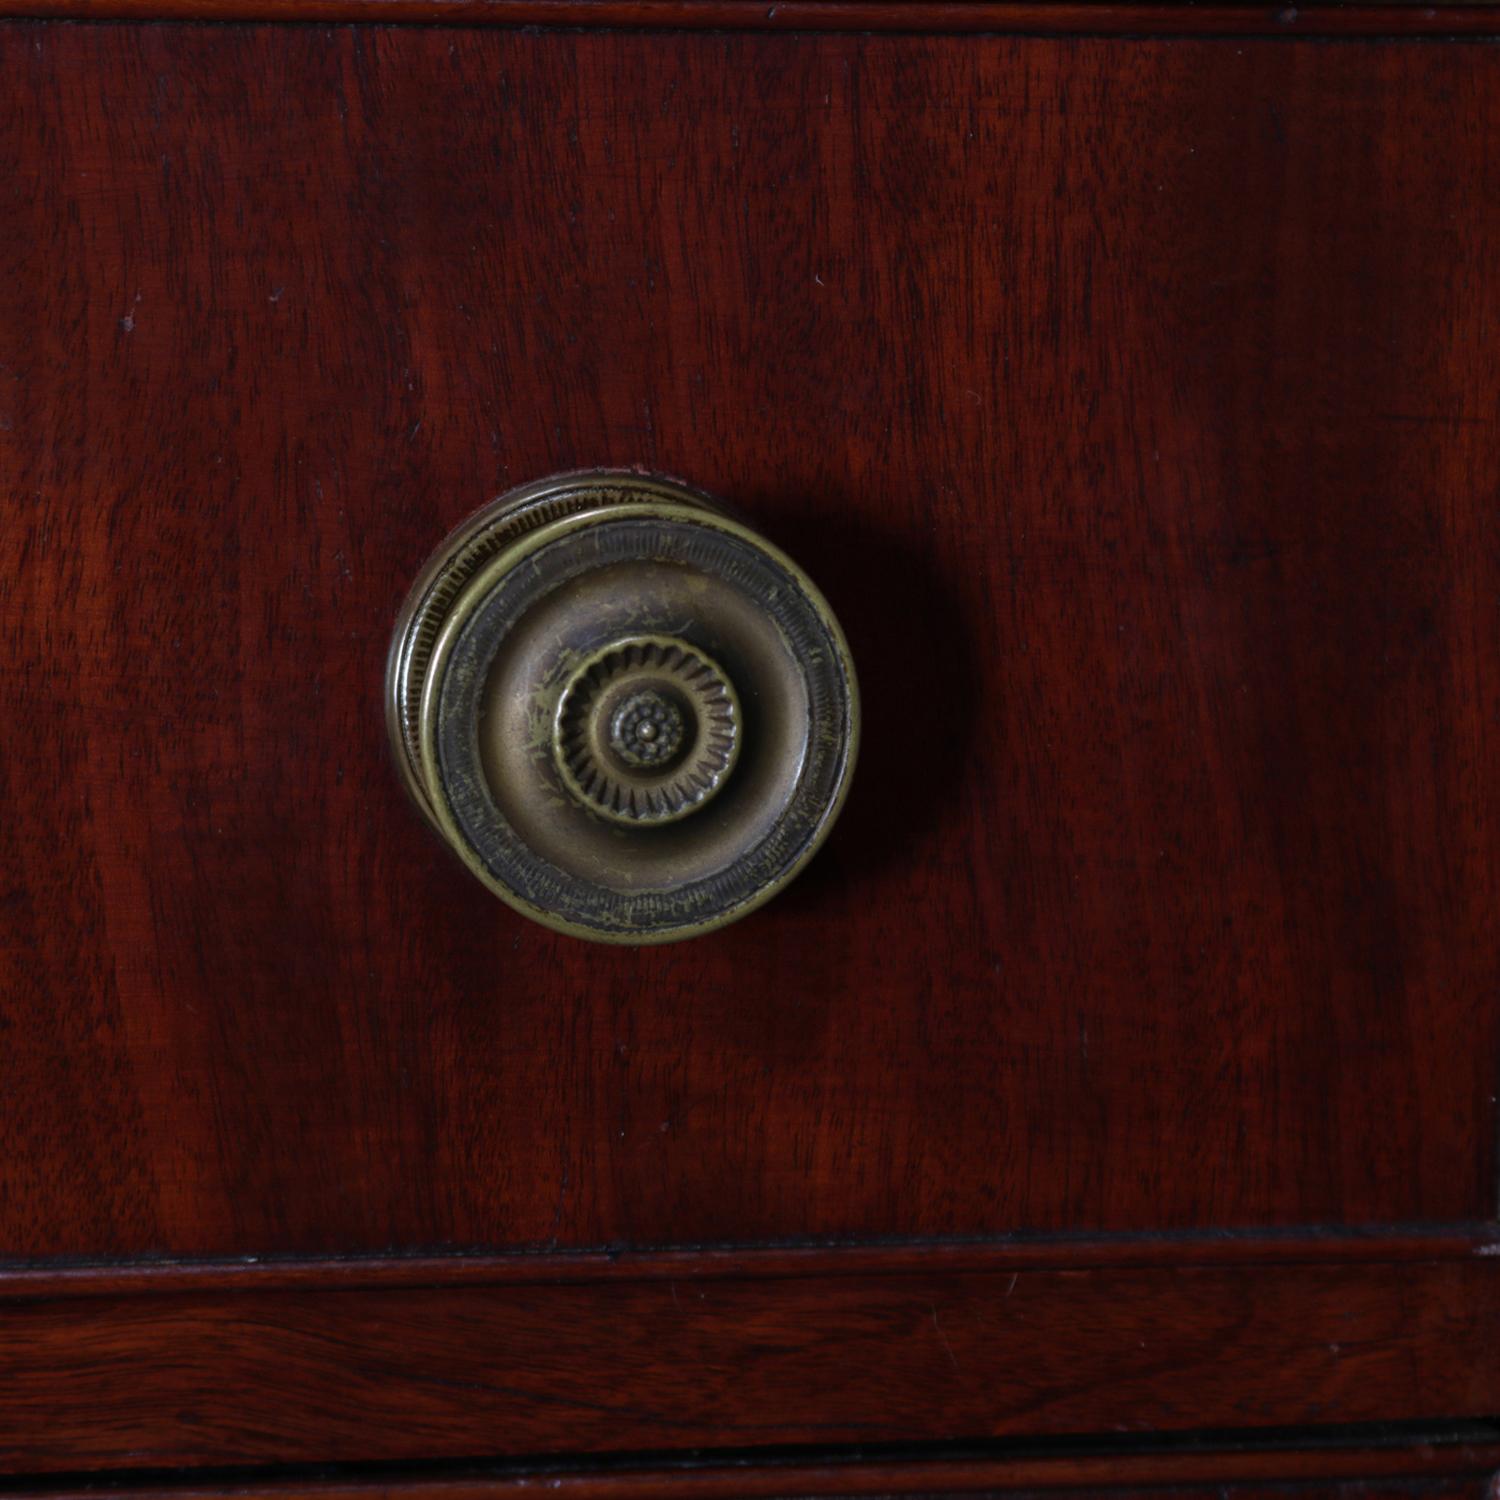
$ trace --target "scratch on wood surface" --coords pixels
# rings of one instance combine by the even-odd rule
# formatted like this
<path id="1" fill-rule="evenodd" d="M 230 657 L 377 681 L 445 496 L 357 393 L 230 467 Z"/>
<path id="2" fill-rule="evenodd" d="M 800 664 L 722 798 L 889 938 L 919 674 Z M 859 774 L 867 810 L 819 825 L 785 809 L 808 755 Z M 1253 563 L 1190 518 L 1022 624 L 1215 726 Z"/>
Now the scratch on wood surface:
<path id="1" fill-rule="evenodd" d="M 933 1326 L 955 1371 L 959 1370 L 958 1362 L 947 1337 L 942 1328 L 935 1304 L 930 1304 L 930 1309 Z"/>

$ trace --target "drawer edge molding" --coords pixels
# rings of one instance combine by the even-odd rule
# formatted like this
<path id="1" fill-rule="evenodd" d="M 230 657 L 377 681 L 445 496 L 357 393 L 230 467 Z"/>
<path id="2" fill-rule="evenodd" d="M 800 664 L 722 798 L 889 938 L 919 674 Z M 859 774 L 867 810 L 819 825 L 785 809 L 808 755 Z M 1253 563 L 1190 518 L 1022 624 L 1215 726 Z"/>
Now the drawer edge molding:
<path id="1" fill-rule="evenodd" d="M 1500 1443 L 1493 1432 L 1403 1433 L 1393 1440 L 1342 1435 L 1332 1442 L 1311 1431 L 1272 1444 L 1244 1446 L 1209 1440 L 1186 1449 L 1153 1442 L 1081 1441 L 1041 1452 L 1023 1443 L 998 1451 L 905 1451 L 896 1455 L 815 1453 L 748 1464 L 725 1457 L 693 1460 L 499 1465 L 479 1473 L 454 1474 L 449 1466 L 346 1472 L 337 1478 L 271 1471 L 227 1481 L 194 1475 L 131 1483 L 128 1475 L 117 1492 L 134 1500 L 392 1500 L 499 1500 L 544 1494 L 557 1500 L 787 1500 L 830 1500 L 834 1497 L 953 1496 L 1063 1492 L 1142 1500 L 1168 1486 L 1177 1500 L 1309 1500 L 1308 1484 L 1352 1500 L 1389 1496 L 1408 1500 L 1494 1500 L 1500 1480 Z M 99 1490 L 62 1481 L 51 1487 L 12 1490 L 12 1500 L 95 1500 Z"/>
<path id="2" fill-rule="evenodd" d="M 1030 1234 L 967 1240 L 912 1240 L 753 1246 L 693 1245 L 615 1249 L 530 1248 L 379 1255 L 251 1255 L 229 1258 L 169 1258 L 103 1262 L 0 1262 L 0 1301 L 212 1291 L 267 1291 L 317 1289 L 723 1279 L 767 1280 L 940 1273 L 1006 1273 L 1023 1269 L 1076 1270 L 1245 1265 L 1459 1262 L 1488 1258 L 1500 1266 L 1500 1222 L 1432 1226 L 1300 1227 L 1277 1230 L 1207 1231 L 1054 1235 Z"/>
<path id="3" fill-rule="evenodd" d="M 1484 1421 L 1500 1410 L 1500 1256 L 1452 1260 L 953 1270 L 936 1261 L 927 1272 L 518 1284 L 343 1287 L 10 1300 L 0 1314 L 0 1468 L 16 1473 L 270 1464 L 515 1459 L 546 1454 L 616 1454 L 1061 1438 L 1080 1433 L 1279 1429 L 1371 1423 Z"/>
<path id="4" fill-rule="evenodd" d="M 1258 4 L 1157 4 L 1018 3 L 1014 0 L 791 0 L 773 5 L 757 0 L 0 0 L 0 18 L 151 21 L 225 21 L 413 23 L 623 29 L 944 33 L 1074 36 L 1394 39 L 1407 37 L 1476 38 L 1500 36 L 1500 9 L 1489 4 L 1428 7 L 1402 0 L 1390 4 L 1285 6 Z"/>

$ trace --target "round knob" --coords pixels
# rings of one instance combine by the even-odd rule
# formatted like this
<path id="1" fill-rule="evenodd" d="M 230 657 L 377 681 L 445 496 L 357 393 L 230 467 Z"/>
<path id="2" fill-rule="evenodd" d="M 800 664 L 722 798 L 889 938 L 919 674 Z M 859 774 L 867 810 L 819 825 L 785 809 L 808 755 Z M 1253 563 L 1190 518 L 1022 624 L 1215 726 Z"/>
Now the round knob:
<path id="1" fill-rule="evenodd" d="M 825 838 L 847 791 L 857 739 L 858 694 L 846 644 L 826 601 L 794 563 L 710 498 L 671 480 L 602 472 L 559 476 L 513 490 L 476 514 L 447 539 L 421 573 L 398 618 L 387 674 L 387 714 L 397 761 L 420 808 L 474 874 L 510 905 L 548 926 L 600 941 L 647 944 L 688 937 L 722 926 L 762 904 L 798 872 Z"/>

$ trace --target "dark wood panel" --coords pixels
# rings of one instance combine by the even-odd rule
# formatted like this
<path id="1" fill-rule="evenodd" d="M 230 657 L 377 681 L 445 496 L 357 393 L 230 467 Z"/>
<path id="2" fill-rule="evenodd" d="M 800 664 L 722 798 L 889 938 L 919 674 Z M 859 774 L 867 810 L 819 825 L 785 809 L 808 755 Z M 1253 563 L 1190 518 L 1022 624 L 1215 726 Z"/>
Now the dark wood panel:
<path id="1" fill-rule="evenodd" d="M 771 6 L 759 0 L 0 0 L 0 16 L 139 20 L 284 21 L 578 26 L 795 31 L 897 31 L 1058 35 L 1351 37 L 1492 36 L 1500 32 L 1500 17 L 1493 0 L 1477 4 L 1429 6 L 1418 0 L 1389 0 L 1363 5 L 1314 2 L 1308 5 L 1199 4 L 1194 0 L 1165 0 L 1155 4 L 1028 3 L 1024 0 L 784 0 Z"/>
<path id="2" fill-rule="evenodd" d="M 1486 1219 L 1493 1214 L 1500 888 L 1495 373 L 1500 286 L 1500 54 L 1487 46 L 597 34 L 7 23 L 0 31 L 0 479 L 2 1069 L 0 1243 L 14 1257 L 592 1245 Z M 487 897 L 423 832 L 388 767 L 378 702 L 383 650 L 401 591 L 443 530 L 507 483 L 572 465 L 637 463 L 681 474 L 734 500 L 808 565 L 843 616 L 866 682 L 867 747 L 844 823 L 798 887 L 741 927 L 674 951 L 604 952 L 531 928 Z"/>
<path id="3" fill-rule="evenodd" d="M 1009 1436 L 1487 1419 L 1500 1407 L 1500 1259 L 1476 1256 L 1461 1262 L 902 1275 L 400 1289 L 193 1293 L 8 1302 L 0 1321 L 0 1464 L 21 1472 L 210 1464 L 405 1460 L 545 1454 L 954 1441 Z"/>
<path id="4" fill-rule="evenodd" d="M 266 1481 L 256 1484 L 185 1484 L 161 1488 L 116 1484 L 115 1492 L 138 1500 L 501 1500 L 541 1494 L 563 1500 L 820 1500 L 825 1497 L 1009 1496 L 1089 1497 L 1093 1500 L 1301 1500 L 1492 1500 L 1491 1482 L 1500 1454 L 1495 1447 L 1455 1443 L 1397 1448 L 1209 1449 L 1196 1453 L 1136 1453 L 1016 1458 L 744 1464 L 686 1463 L 670 1467 L 621 1464 L 592 1469 L 554 1465 L 502 1470 L 481 1477 L 422 1481 L 406 1475 L 356 1481 Z M 50 1487 L 32 1493 L 13 1491 L 20 1500 L 89 1500 L 98 1490 Z"/>

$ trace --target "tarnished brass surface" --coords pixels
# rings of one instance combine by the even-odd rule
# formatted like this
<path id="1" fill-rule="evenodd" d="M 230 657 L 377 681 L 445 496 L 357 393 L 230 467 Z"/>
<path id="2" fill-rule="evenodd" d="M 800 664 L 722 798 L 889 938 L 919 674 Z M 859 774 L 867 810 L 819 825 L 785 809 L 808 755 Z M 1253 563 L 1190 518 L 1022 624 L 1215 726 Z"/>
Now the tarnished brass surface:
<path id="1" fill-rule="evenodd" d="M 451 535 L 418 578 L 398 620 L 387 674 L 387 716 L 396 756 L 418 805 L 474 874 L 508 903 L 546 925 L 596 940 L 646 944 L 688 937 L 724 925 L 760 905 L 798 873 L 826 835 L 846 793 L 859 730 L 857 688 L 845 641 L 826 602 L 795 564 L 707 497 L 671 480 L 601 471 L 553 477 L 503 495 Z"/>
<path id="2" fill-rule="evenodd" d="M 562 693 L 553 743 L 557 762 L 569 791 L 604 817 L 630 825 L 660 823 L 686 816 L 702 808 L 726 783 L 739 755 L 742 714 L 734 688 L 720 668 L 684 639 L 646 635 L 612 642 L 583 663 Z"/>

